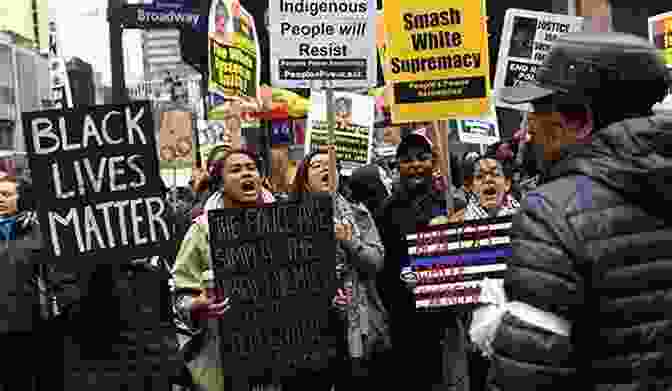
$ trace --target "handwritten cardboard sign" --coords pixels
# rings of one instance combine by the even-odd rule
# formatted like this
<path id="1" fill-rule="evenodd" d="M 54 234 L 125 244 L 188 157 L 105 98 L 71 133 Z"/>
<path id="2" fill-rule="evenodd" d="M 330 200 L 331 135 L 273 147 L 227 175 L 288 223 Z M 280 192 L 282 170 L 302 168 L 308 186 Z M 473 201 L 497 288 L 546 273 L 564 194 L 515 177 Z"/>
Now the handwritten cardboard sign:
<path id="1" fill-rule="evenodd" d="M 158 255 L 158 252 L 169 251 L 171 244 L 172 221 L 165 197 L 160 175 L 151 106 L 148 102 L 136 102 L 128 105 L 107 105 L 70 109 L 23 113 L 25 140 L 35 191 L 39 198 L 37 212 L 45 239 L 46 259 L 54 263 L 75 265 L 82 261 L 98 263 L 121 263 L 144 257 Z"/>
<path id="2" fill-rule="evenodd" d="M 332 343 L 324 331 L 328 326 L 328 313 L 336 288 L 335 246 L 332 201 L 330 195 L 312 197 L 304 202 L 289 202 L 258 208 L 216 210 L 209 212 L 210 244 L 217 285 L 232 302 L 232 308 L 220 325 L 221 334 L 223 338 L 222 353 L 227 372 L 248 378 L 270 374 L 274 376 L 292 376 L 297 368 L 323 368 L 327 363 L 327 352 Z"/>

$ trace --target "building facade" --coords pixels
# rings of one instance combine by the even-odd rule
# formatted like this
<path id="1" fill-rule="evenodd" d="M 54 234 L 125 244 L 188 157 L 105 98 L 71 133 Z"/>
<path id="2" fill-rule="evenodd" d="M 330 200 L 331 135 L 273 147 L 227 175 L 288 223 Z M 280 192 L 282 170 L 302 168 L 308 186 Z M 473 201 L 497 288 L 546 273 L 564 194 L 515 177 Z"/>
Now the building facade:
<path id="1" fill-rule="evenodd" d="M 48 47 L 48 0 L 6 0 L 0 2 L 0 31 L 12 34 L 16 45 L 25 48 L 32 48 L 46 51 Z"/>
<path id="2" fill-rule="evenodd" d="M 21 112 L 43 110 L 51 95 L 49 72 L 49 62 L 46 56 L 40 55 L 37 51 L 19 47 L 8 34 L 0 35 L 0 150 L 8 150 L 25 151 L 24 145 L 21 120 Z"/>
<path id="3" fill-rule="evenodd" d="M 180 45 L 180 32 L 176 29 L 155 29 L 142 31 L 142 50 L 144 66 L 144 80 L 162 80 L 170 75 L 182 78 L 193 77 L 196 73 L 192 67 L 184 63 L 182 59 Z"/>

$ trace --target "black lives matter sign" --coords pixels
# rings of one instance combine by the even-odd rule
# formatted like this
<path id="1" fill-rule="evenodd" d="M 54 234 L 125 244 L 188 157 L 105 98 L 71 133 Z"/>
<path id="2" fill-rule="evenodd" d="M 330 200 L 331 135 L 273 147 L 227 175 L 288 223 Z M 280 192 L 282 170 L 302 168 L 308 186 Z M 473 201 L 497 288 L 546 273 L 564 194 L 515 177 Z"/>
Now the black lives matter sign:
<path id="1" fill-rule="evenodd" d="M 217 210 L 209 212 L 210 245 L 217 285 L 232 301 L 232 308 L 220 325 L 222 340 L 222 353 L 227 372 L 235 376 L 249 378 L 271 374 L 276 377 L 292 376 L 298 368 L 324 368 L 327 364 L 328 350 L 333 344 L 328 335 L 328 314 L 335 291 L 335 246 L 332 199 L 329 195 L 312 197 L 302 202 L 290 202 L 259 208 Z"/>
<path id="2" fill-rule="evenodd" d="M 45 247 L 54 262 L 61 264 L 76 264 L 85 259 L 97 263 L 121 263 L 147 256 L 158 255 L 157 250 L 169 249 L 172 228 L 159 171 L 151 107 L 148 102 L 138 102 L 126 105 L 108 105 L 62 110 L 23 113 L 23 127 L 35 192 L 39 197 L 38 214 L 44 237 Z"/>

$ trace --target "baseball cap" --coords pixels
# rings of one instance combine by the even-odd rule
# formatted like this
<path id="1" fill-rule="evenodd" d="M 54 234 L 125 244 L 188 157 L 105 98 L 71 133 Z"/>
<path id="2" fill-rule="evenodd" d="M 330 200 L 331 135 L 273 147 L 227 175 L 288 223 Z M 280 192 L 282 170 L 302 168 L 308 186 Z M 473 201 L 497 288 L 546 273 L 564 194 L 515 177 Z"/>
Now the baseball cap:
<path id="1" fill-rule="evenodd" d="M 432 147 L 428 139 L 424 136 L 420 134 L 415 133 L 411 133 L 403 138 L 397 148 L 396 157 L 398 159 L 405 156 L 412 147 L 421 147 L 425 152 L 432 153 Z"/>

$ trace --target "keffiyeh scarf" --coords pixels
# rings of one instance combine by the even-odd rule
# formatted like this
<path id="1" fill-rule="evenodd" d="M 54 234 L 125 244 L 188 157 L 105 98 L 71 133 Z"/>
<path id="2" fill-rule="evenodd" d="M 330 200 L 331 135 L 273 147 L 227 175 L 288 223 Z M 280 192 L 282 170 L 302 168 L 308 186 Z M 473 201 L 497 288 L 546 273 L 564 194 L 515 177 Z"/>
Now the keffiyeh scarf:
<path id="1" fill-rule="evenodd" d="M 515 214 L 520 207 L 520 203 L 513 197 L 507 194 L 503 203 L 498 209 L 495 215 L 493 216 L 480 206 L 477 198 L 472 198 L 471 202 L 468 203 L 465 213 L 464 220 L 471 220 L 486 219 L 492 217 L 500 217 Z"/>

